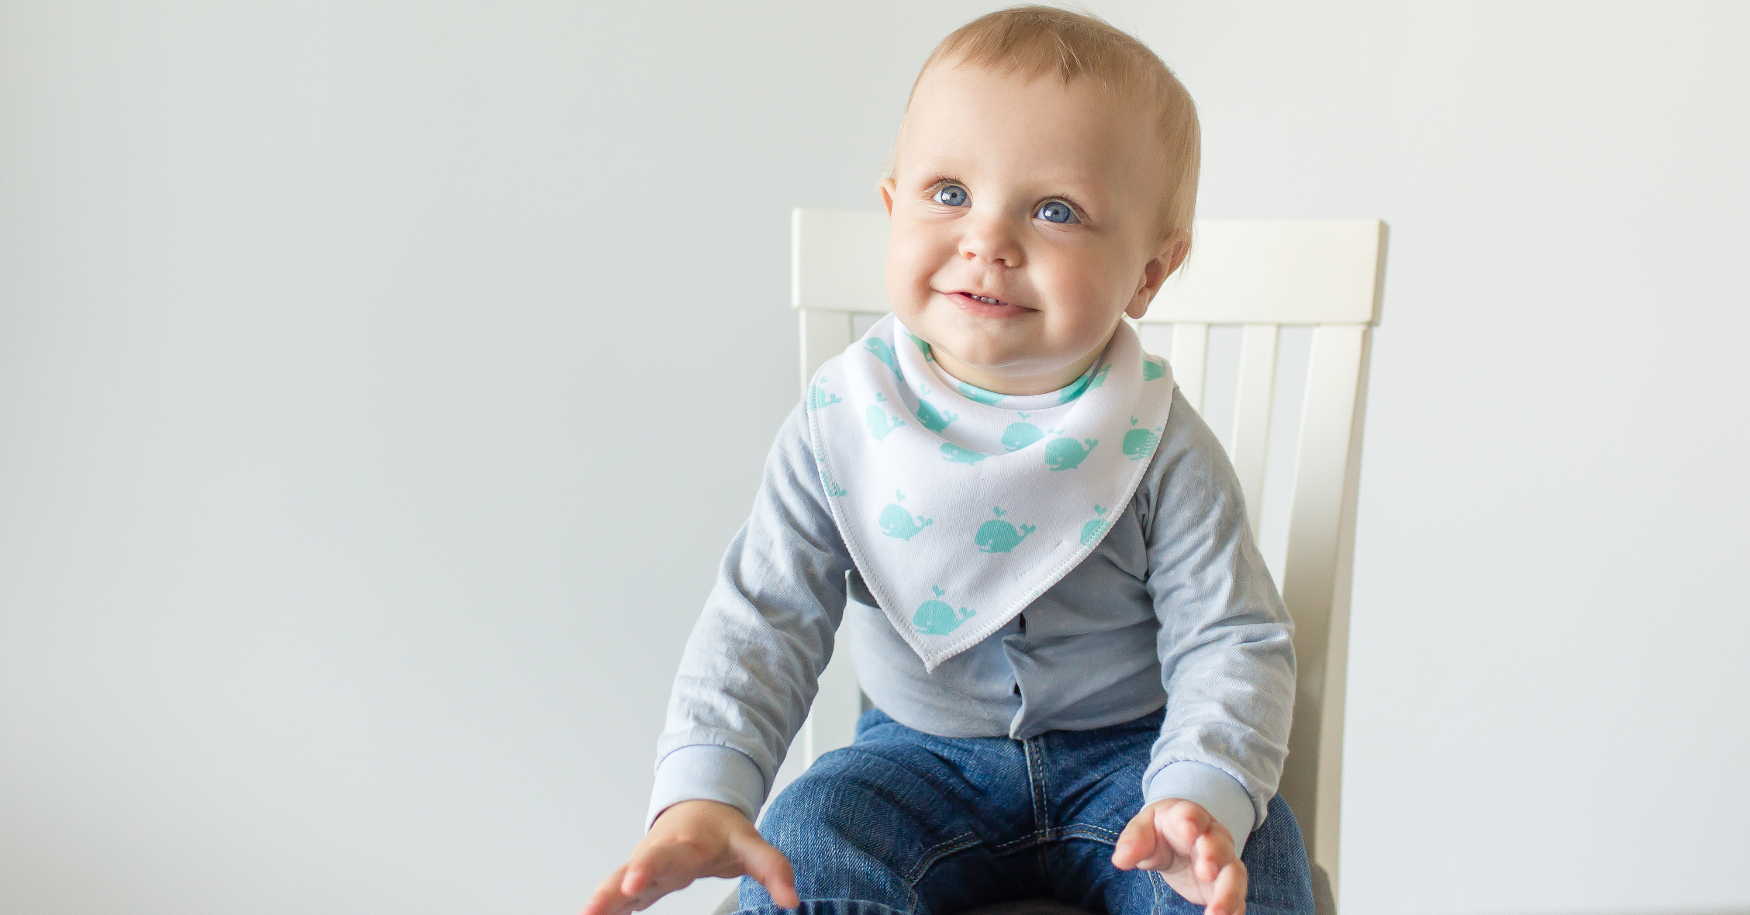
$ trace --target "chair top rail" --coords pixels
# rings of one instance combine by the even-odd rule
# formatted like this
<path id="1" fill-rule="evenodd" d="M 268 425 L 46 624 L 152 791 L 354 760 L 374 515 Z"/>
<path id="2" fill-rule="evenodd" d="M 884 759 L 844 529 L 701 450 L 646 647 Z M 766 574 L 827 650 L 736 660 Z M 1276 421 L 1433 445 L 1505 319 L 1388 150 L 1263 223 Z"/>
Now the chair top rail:
<path id="1" fill-rule="evenodd" d="M 1297 325 L 1377 323 L 1382 288 L 1387 226 L 1376 218 L 1337 220 L 1200 220 L 1194 225 L 1193 252 L 1185 266 L 1168 279 L 1142 322 L 1148 323 L 1264 324 Z M 792 304 L 795 308 L 881 315 L 888 311 L 884 280 L 888 219 L 882 212 L 798 208 L 793 213 Z"/>

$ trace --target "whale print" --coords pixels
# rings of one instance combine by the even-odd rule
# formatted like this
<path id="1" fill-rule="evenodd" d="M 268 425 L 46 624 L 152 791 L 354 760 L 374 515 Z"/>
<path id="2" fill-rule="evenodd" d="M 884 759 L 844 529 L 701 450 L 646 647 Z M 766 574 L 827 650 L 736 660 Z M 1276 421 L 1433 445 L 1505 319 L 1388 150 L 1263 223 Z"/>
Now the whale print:
<path id="1" fill-rule="evenodd" d="M 939 449 L 947 461 L 973 465 L 986 458 L 985 454 L 967 449 L 952 443 L 943 443 Z"/>
<path id="2" fill-rule="evenodd" d="M 896 490 L 896 501 L 885 507 L 878 519 L 878 524 L 885 535 L 907 541 L 933 523 L 933 519 L 918 516 L 914 518 L 899 502 L 905 499 L 904 493 Z"/>
<path id="3" fill-rule="evenodd" d="M 1158 433 L 1161 427 L 1151 430 L 1145 427 L 1137 427 L 1127 431 L 1121 443 L 1121 451 L 1132 460 L 1139 460 L 1152 454 L 1160 439 Z M 1132 426 L 1139 422 L 1136 417 L 1131 417 Z"/>
<path id="4" fill-rule="evenodd" d="M 901 375 L 897 362 L 895 354 L 885 340 L 875 337 L 871 337 L 865 340 L 865 348 L 888 367 L 897 376 Z"/>
<path id="5" fill-rule="evenodd" d="M 1097 517 L 1085 523 L 1080 534 L 1080 544 L 1086 546 L 1100 539 L 1105 533 L 1111 524 L 1102 517 L 1106 514 L 1107 509 L 1095 504 L 1094 509 Z"/>
<path id="6" fill-rule="evenodd" d="M 1155 380 L 1164 376 L 1166 369 L 1166 362 L 1158 357 L 1146 356 L 1142 364 L 1143 377 L 1145 381 Z"/>
<path id="7" fill-rule="evenodd" d="M 1012 524 L 1001 519 L 1005 513 L 999 506 L 993 509 L 998 518 L 983 523 L 975 534 L 975 543 L 981 551 L 988 553 L 1008 553 L 1018 546 L 1025 537 L 1037 529 L 1034 525 L 1024 524 L 1018 529 Z"/>
<path id="8" fill-rule="evenodd" d="M 878 441 L 885 439 L 886 435 L 894 429 L 906 425 L 904 421 L 889 417 L 884 407 L 879 404 L 871 404 L 866 408 L 865 423 L 870 434 Z M 877 399 L 884 399 L 879 394 Z"/>
<path id="9" fill-rule="evenodd" d="M 1060 392 L 1059 403 L 1066 403 L 1078 397 L 1091 386 L 1092 376 L 1084 375 L 1071 385 L 1065 388 Z"/>
<path id="10" fill-rule="evenodd" d="M 912 619 L 912 624 L 921 634 L 934 635 L 946 635 L 958 628 L 964 621 L 976 615 L 976 611 L 965 607 L 955 609 L 949 604 L 938 599 L 924 601 L 916 610 Z M 940 587 L 931 588 L 939 599 L 946 592 Z"/>
<path id="11" fill-rule="evenodd" d="M 1108 363 L 1100 368 L 1091 379 L 1087 387 L 1088 391 L 1102 387 L 1112 366 Z"/>
<path id="12" fill-rule="evenodd" d="M 1020 420 L 1009 425 L 1005 430 L 1001 438 L 1001 442 L 1007 450 L 1011 452 L 1019 450 L 1030 445 L 1044 437 L 1044 433 L 1036 426 L 1025 421 L 1030 414 L 1017 412 Z"/>
<path id="13" fill-rule="evenodd" d="M 966 398 L 988 405 L 993 405 L 1003 400 L 1007 395 L 985 390 L 962 382 L 957 385 L 959 390 Z"/>
<path id="14" fill-rule="evenodd" d="M 840 398 L 835 395 L 829 395 L 821 385 L 829 379 L 822 376 L 818 382 L 810 385 L 807 403 L 809 409 L 819 409 L 840 402 Z"/>
<path id="15" fill-rule="evenodd" d="M 1072 438 L 1062 437 L 1048 443 L 1045 450 L 1045 461 L 1051 471 L 1076 469 L 1099 442 L 1094 439 L 1085 439 L 1085 445 Z"/>
<path id="16" fill-rule="evenodd" d="M 925 361 L 935 361 L 931 345 L 926 341 L 907 330 L 903 330 L 904 333 L 919 350 Z"/>
<path id="17" fill-rule="evenodd" d="M 940 432 L 946 429 L 951 423 L 959 418 L 958 414 L 943 411 L 938 408 L 920 396 L 915 414 L 922 425 L 927 429 L 933 432 Z M 923 395 L 927 395 L 931 393 L 928 386 L 920 386 L 920 390 Z"/>

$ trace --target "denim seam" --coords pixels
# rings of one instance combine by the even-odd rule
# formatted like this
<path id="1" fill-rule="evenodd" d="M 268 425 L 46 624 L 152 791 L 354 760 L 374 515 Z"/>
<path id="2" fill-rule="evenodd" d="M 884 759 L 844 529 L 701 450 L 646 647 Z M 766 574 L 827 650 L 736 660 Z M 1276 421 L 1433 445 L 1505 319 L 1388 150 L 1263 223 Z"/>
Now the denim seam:
<path id="1" fill-rule="evenodd" d="M 1083 823 L 1079 823 L 1051 831 L 1053 839 L 1077 838 L 1115 845 L 1120 833 L 1101 827 Z"/>
<path id="2" fill-rule="evenodd" d="M 913 888 L 915 893 L 915 886 L 936 863 L 948 856 L 981 843 L 980 837 L 970 833 L 932 847 L 925 851 L 919 863 L 913 867 L 904 878 L 908 888 Z"/>
<path id="3" fill-rule="evenodd" d="M 1051 830 L 1048 801 L 1042 768 L 1035 756 L 1035 737 L 1022 741 L 1023 750 L 1028 770 L 1029 789 L 1033 804 L 1036 830 L 1031 838 L 1038 840 L 1038 861 L 1039 871 L 1048 884 L 1052 881 L 1049 858 L 1044 840 Z"/>
<path id="4" fill-rule="evenodd" d="M 1049 829 L 1048 813 L 1046 809 L 1045 799 L 1041 791 L 1041 779 L 1034 751 L 1033 741 L 1029 739 L 1021 743 L 1028 772 L 1029 790 L 1037 833 Z"/>
<path id="5" fill-rule="evenodd" d="M 1048 832 L 1041 830 L 1020 837 L 998 846 L 994 846 L 990 849 L 993 855 L 1003 855 L 1014 851 L 1023 849 L 1034 844 L 1041 844 L 1049 839 Z"/>

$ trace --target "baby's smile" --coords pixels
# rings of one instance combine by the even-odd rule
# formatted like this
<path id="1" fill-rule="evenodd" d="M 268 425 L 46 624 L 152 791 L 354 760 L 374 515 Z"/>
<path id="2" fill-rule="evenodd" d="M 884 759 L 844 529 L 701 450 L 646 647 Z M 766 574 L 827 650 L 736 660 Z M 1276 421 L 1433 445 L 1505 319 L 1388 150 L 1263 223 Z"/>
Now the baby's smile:
<path id="1" fill-rule="evenodd" d="M 960 308 L 976 316 L 997 318 L 1016 317 L 1034 312 L 1035 310 L 1001 300 L 995 297 L 985 296 L 967 292 L 954 292 L 947 295 Z"/>

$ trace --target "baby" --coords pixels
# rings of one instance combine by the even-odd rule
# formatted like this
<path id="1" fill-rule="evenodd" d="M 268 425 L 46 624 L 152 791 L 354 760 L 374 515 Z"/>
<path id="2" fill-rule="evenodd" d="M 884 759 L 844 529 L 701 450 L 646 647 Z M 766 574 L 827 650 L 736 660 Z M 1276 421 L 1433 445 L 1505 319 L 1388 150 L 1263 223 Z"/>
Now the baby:
<path id="1" fill-rule="evenodd" d="M 627 863 L 599 886 L 584 915 L 623 915 L 703 876 L 743 876 L 739 903 L 747 911 L 942 915 L 1015 898 L 1051 897 L 1093 912 L 1313 912 L 1309 867 L 1296 823 L 1276 791 L 1286 751 L 1294 684 L 1291 624 L 1247 528 L 1238 483 L 1217 442 L 1129 326 L 1189 252 L 1200 137 L 1192 100 L 1159 59 L 1137 40 L 1093 18 L 1040 6 L 988 14 L 948 36 L 927 61 L 913 89 L 882 195 L 892 222 L 885 281 L 892 312 L 823 369 L 778 435 L 751 518 L 733 540 L 681 664 L 661 741 L 649 830 Z M 840 631 L 871 702 L 851 746 L 821 756 L 753 825 L 785 752 L 800 727 Z"/>

